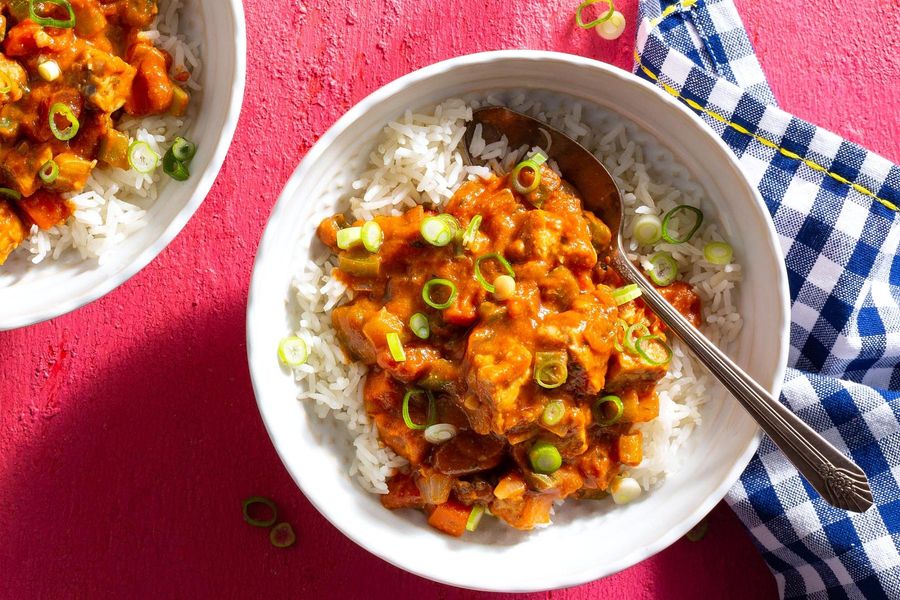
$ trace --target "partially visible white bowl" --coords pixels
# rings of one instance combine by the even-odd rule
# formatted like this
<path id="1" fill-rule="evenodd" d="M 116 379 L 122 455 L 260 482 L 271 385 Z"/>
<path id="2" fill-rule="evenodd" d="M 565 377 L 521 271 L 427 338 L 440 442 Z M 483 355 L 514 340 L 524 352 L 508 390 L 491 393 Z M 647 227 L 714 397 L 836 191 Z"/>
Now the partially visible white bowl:
<path id="1" fill-rule="evenodd" d="M 147 226 L 131 235 L 119 245 L 114 255 L 101 265 L 95 260 L 77 260 L 77 256 L 45 261 L 38 265 L 23 261 L 13 261 L 2 267 L 4 279 L 13 283 L 0 286 L 0 330 L 14 329 L 50 319 L 76 309 L 105 295 L 126 281 L 153 260 L 181 230 L 205 198 L 219 172 L 233 137 L 242 104 L 246 77 L 246 34 L 242 0 L 190 0 L 182 4 L 181 30 L 192 40 L 202 39 L 201 54 L 202 62 L 200 105 L 192 108 L 195 114 L 187 136 L 199 146 L 191 165 L 192 176 L 182 184 L 164 177 L 159 186 L 160 197 L 148 211 Z"/>
<path id="2" fill-rule="evenodd" d="M 385 86 L 355 106 L 317 142 L 290 179 L 273 212 L 257 254 L 248 305 L 248 352 L 250 369 L 260 411 L 282 461 L 305 494 L 324 516 L 359 545 L 397 566 L 436 581 L 469 588 L 508 592 L 541 590 L 571 586 L 606 576 L 643 560 L 680 538 L 719 502 L 747 464 L 758 444 L 758 430 L 752 419 L 722 390 L 703 407 L 704 422 L 683 449 L 683 467 L 640 501 L 605 513 L 584 503 L 567 503 L 554 526 L 518 536 L 449 538 L 429 528 L 417 511 L 385 511 L 375 496 L 365 493 L 346 473 L 344 441 L 294 399 L 298 391 L 291 377 L 280 368 L 274 350 L 289 328 L 286 306 L 292 276 L 310 252 L 311 227 L 336 207 L 313 202 L 344 172 L 347 160 L 369 145 L 386 123 L 406 110 L 469 93 L 522 87 L 576 96 L 619 113 L 655 135 L 705 188 L 744 265 L 745 278 L 738 303 L 746 324 L 732 356 L 769 391 L 778 394 L 787 358 L 789 317 L 786 276 L 777 240 L 761 198 L 744 177 L 729 149 L 698 117 L 654 86 L 621 70 L 591 60 L 563 54 L 526 51 L 508 51 L 465 56 L 422 69 Z"/>

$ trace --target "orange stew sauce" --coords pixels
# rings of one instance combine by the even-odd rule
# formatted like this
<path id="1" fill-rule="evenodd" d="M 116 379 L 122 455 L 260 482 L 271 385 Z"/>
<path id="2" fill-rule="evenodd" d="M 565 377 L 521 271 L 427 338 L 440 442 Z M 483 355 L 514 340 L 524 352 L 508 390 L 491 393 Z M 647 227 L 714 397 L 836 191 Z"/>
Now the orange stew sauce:
<path id="1" fill-rule="evenodd" d="M 319 239 L 339 255 L 339 275 L 355 293 L 353 300 L 333 310 L 332 320 L 345 353 L 369 367 L 364 393 L 365 408 L 377 427 L 381 442 L 409 461 L 409 466 L 393 476 L 381 503 L 389 509 L 423 509 L 431 525 L 450 535 L 462 536 L 471 513 L 487 507 L 494 516 L 521 530 L 550 522 L 552 502 L 569 497 L 592 499 L 605 497 L 618 474 L 642 461 L 642 436 L 633 426 L 658 416 L 656 384 L 667 372 L 664 328 L 639 298 L 617 305 L 615 291 L 623 282 L 606 263 L 611 236 L 606 224 L 584 209 L 575 190 L 544 166 L 538 190 L 524 196 L 514 192 L 506 177 L 465 183 L 444 208 L 463 232 L 477 215 L 483 220 L 472 242 L 464 245 L 458 240 L 439 248 L 424 240 L 419 227 L 433 212 L 418 206 L 398 217 L 376 217 L 385 239 L 375 254 L 360 246 L 344 250 L 337 248 L 338 231 L 351 225 L 340 215 L 324 220 L 318 230 Z M 476 278 L 476 259 L 490 253 L 502 256 L 514 271 L 515 289 L 509 297 L 501 300 Z M 699 321 L 700 301 L 688 284 L 675 282 L 664 291 L 695 324 Z M 435 277 L 452 282 L 457 293 L 445 309 L 435 309 L 423 300 L 423 287 Z M 457 434 L 448 441 L 428 442 L 422 424 L 452 424 Z M 635 323 L 641 335 L 661 337 L 648 341 L 643 354 L 625 346 L 624 332 Z M 555 356 L 565 369 L 551 369 L 550 388 L 538 384 L 536 371 L 544 357 Z M 479 263 L 486 284 L 507 272 L 500 261 L 491 257 Z M 426 340 L 415 335 L 408 324 L 415 313 L 426 315 L 430 331 Z M 397 361 L 386 340 L 391 333 L 398 334 L 405 358 Z M 448 288 L 434 287 L 429 298 L 438 306 L 449 302 Z M 403 416 L 404 397 L 414 389 L 407 405 L 410 428 Z M 622 404 L 620 412 L 615 401 L 597 402 L 612 395 Z"/>

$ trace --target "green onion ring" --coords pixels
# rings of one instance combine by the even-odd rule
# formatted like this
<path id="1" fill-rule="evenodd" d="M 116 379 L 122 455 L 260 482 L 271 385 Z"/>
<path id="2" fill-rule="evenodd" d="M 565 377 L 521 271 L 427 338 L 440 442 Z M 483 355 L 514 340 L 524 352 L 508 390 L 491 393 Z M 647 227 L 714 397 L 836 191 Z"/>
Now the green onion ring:
<path id="1" fill-rule="evenodd" d="M 362 227 L 347 227 L 337 231 L 336 236 L 336 243 L 339 249 L 348 250 L 361 243 L 362 243 Z"/>
<path id="2" fill-rule="evenodd" d="M 547 426 L 555 426 L 562 420 L 565 415 L 566 409 L 565 404 L 560 400 L 553 400 L 546 405 L 542 413 L 541 420 L 542 423 Z"/>
<path id="3" fill-rule="evenodd" d="M 671 349 L 662 339 L 660 335 L 646 335 L 637 339 L 634 344 L 635 350 L 645 361 L 651 365 L 656 366 L 668 364 L 672 360 L 673 353 Z M 663 348 L 666 354 L 666 358 L 660 362 L 652 358 L 644 347 L 647 343 L 656 343 Z"/>
<path id="4" fill-rule="evenodd" d="M 80 123 L 70 107 L 65 104 L 57 102 L 51 106 L 48 118 L 50 128 L 55 138 L 61 141 L 66 141 L 70 140 L 76 136 L 80 128 Z M 66 129 L 60 130 L 56 122 L 56 117 L 61 117 L 67 120 L 69 125 Z"/>
<path id="5" fill-rule="evenodd" d="M 635 284 L 630 284 L 613 290 L 612 296 L 617 306 L 619 306 L 628 302 L 636 299 L 642 295 L 640 288 Z"/>
<path id="6" fill-rule="evenodd" d="M 172 153 L 177 160 L 186 163 L 191 161 L 196 154 L 197 146 L 191 142 L 182 137 L 176 137 L 171 147 Z"/>
<path id="7" fill-rule="evenodd" d="M 554 352 L 536 352 L 535 357 L 534 378 L 537 384 L 543 388 L 548 389 L 554 389 L 564 384 L 567 380 L 568 373 L 567 368 L 567 353 L 563 351 L 558 351 Z"/>
<path id="8" fill-rule="evenodd" d="M 536 473 L 548 475 L 553 473 L 561 467 L 562 463 L 562 459 L 558 449 L 554 445 L 544 441 L 539 441 L 533 445 L 528 454 L 532 469 Z"/>
<path id="9" fill-rule="evenodd" d="M 678 205 L 667 213 L 663 218 L 662 229 L 662 236 L 665 241 L 672 244 L 680 244 L 689 241 L 700 227 L 703 222 L 704 218 L 703 212 L 694 207 L 687 205 Z M 671 219 L 675 217 L 678 213 L 684 211 L 693 213 L 695 217 L 695 221 L 692 227 L 686 235 L 682 238 L 675 238 L 670 234 L 668 229 Z"/>
<path id="10" fill-rule="evenodd" d="M 398 333 L 396 332 L 388 332 L 386 335 L 386 339 L 392 359 L 396 362 L 402 362 L 406 361 L 406 354 Z"/>
<path id="11" fill-rule="evenodd" d="M 428 305 L 433 308 L 441 310 L 448 308 L 452 305 L 458 294 L 457 286 L 452 282 L 446 279 L 435 278 L 428 281 L 424 286 L 422 292 L 423 301 Z M 447 287 L 450 291 L 448 297 L 445 302 L 440 303 L 432 299 L 431 295 L 433 287 Z"/>
<path id="12" fill-rule="evenodd" d="M 577 8 L 575 19 L 578 26 L 583 29 L 590 29 L 610 19 L 615 11 L 615 8 L 612 0 L 586 0 Z M 584 23 L 582 16 L 583 10 L 592 5 L 600 1 L 606 2 L 608 4 L 609 10 L 597 19 L 588 23 Z"/>
<path id="13" fill-rule="evenodd" d="M 430 391 L 414 388 L 407 391 L 403 399 L 402 406 L 402 417 L 407 427 L 413 430 L 425 430 L 435 422 L 435 404 L 434 399 Z M 409 403 L 412 397 L 424 393 L 428 402 L 428 410 L 425 424 L 420 425 L 412 421 L 409 412 Z"/>
<path id="14" fill-rule="evenodd" d="M 281 340 L 278 347 L 278 355 L 283 364 L 292 368 L 298 367 L 306 363 L 308 359 L 309 353 L 306 342 L 302 338 L 296 337 L 288 337 Z"/>
<path id="15" fill-rule="evenodd" d="M 430 335 L 430 327 L 427 316 L 422 313 L 415 313 L 410 317 L 409 326 L 412 332 L 421 339 L 427 339 Z"/>
<path id="16" fill-rule="evenodd" d="M 44 184 L 50 185 L 54 183 L 58 177 L 59 173 L 59 168 L 57 163 L 51 159 L 42 166 L 39 171 L 39 177 Z"/>
<path id="17" fill-rule="evenodd" d="M 186 162 L 177 160 L 171 147 L 164 155 L 162 160 L 163 172 L 176 181 L 186 181 L 190 176 L 190 171 Z"/>
<path id="18" fill-rule="evenodd" d="M 481 224 L 483 220 L 483 218 L 479 213 L 472 218 L 463 234 L 461 241 L 463 246 L 467 247 L 473 243 L 479 230 Z"/>
<path id="19" fill-rule="evenodd" d="M 623 341 L 628 328 L 627 322 L 620 318 L 616 322 L 613 331 L 614 336 L 613 341 L 616 352 L 622 353 L 624 351 L 623 347 L 620 342 L 618 334 L 620 330 L 622 333 Z"/>
<path id="20" fill-rule="evenodd" d="M 28 0 L 29 18 L 40 26 L 67 29 L 75 27 L 76 21 L 75 13 L 69 1 L 67 0 Z M 44 4 L 51 4 L 66 9 L 68 13 L 68 19 L 63 20 L 40 16 L 37 12 L 35 5 L 39 3 L 42 5 L 42 10 Z"/>
<path id="21" fill-rule="evenodd" d="M 272 526 L 277 521 L 277 508 L 273 501 L 266 498 L 254 496 L 246 499 L 242 502 L 242 509 L 244 520 L 249 524 L 255 527 L 267 528 Z M 272 513 L 271 519 L 261 520 L 252 518 L 249 513 L 250 507 L 258 504 L 266 506 Z"/>
<path id="22" fill-rule="evenodd" d="M 0 197 L 8 199 L 19 201 L 22 197 L 21 193 L 16 190 L 10 188 L 0 187 Z"/>
<path id="23" fill-rule="evenodd" d="M 141 141 L 135 141 L 128 147 L 128 161 L 130 166 L 137 172 L 141 174 L 148 174 L 157 168 L 159 161 L 159 156 L 150 146 L 147 142 Z"/>
<path id="24" fill-rule="evenodd" d="M 380 249 L 384 240 L 384 233 L 382 227 L 375 221 L 367 221 L 361 228 L 361 237 L 362 243 L 366 250 L 372 253 L 377 253 Z"/>
<path id="25" fill-rule="evenodd" d="M 288 548 L 296 542 L 296 536 L 292 527 L 288 522 L 282 522 L 274 526 L 270 531 L 270 543 L 274 546 L 280 548 Z"/>
<path id="26" fill-rule="evenodd" d="M 623 340 L 623 344 L 626 350 L 633 354 L 637 354 L 637 351 L 635 347 L 635 342 L 637 338 L 633 335 L 636 332 L 643 334 L 638 336 L 649 335 L 649 329 L 645 323 L 635 323 L 628 327 Z"/>
<path id="27" fill-rule="evenodd" d="M 420 224 L 420 232 L 424 240 L 432 246 L 441 247 L 446 246 L 452 242 L 456 236 L 457 230 L 452 222 L 443 215 L 425 217 Z"/>
<path id="28" fill-rule="evenodd" d="M 496 253 L 484 254 L 475 260 L 474 271 L 476 279 L 485 290 L 493 294 L 495 291 L 495 286 L 486 280 L 481 271 L 481 263 L 486 260 L 491 259 L 496 259 L 501 265 L 509 276 L 515 278 L 515 273 L 507 259 L 500 254 Z"/>
<path id="29" fill-rule="evenodd" d="M 466 523 L 466 530 L 470 532 L 475 532 L 485 511 L 484 505 L 480 504 L 475 504 L 473 506 Z"/>
<path id="30" fill-rule="evenodd" d="M 728 243 L 719 241 L 714 241 L 706 244 L 704 248 L 704 257 L 710 264 L 719 265 L 727 265 L 733 260 L 733 249 Z"/>
<path id="31" fill-rule="evenodd" d="M 621 418 L 624 411 L 624 406 L 620 397 L 613 395 L 609 395 L 599 398 L 594 405 L 595 416 L 598 424 L 602 427 L 610 426 L 618 422 Z M 615 414 L 611 417 L 606 417 L 604 413 L 606 404 L 612 404 L 616 410 Z"/>
<path id="32" fill-rule="evenodd" d="M 658 286 L 664 287 L 669 285 L 674 282 L 678 275 L 678 264 L 669 252 L 658 252 L 650 257 L 649 261 L 652 267 L 648 274 L 651 280 Z"/>
<path id="33" fill-rule="evenodd" d="M 539 152 L 531 157 L 519 163 L 512 171 L 510 175 L 510 183 L 514 190 L 520 194 L 524 195 L 533 192 L 539 187 L 541 180 L 541 175 L 540 166 L 546 162 L 547 158 L 544 154 Z M 521 171 L 528 169 L 534 173 L 534 177 L 532 183 L 527 187 L 522 184 L 520 180 Z"/>

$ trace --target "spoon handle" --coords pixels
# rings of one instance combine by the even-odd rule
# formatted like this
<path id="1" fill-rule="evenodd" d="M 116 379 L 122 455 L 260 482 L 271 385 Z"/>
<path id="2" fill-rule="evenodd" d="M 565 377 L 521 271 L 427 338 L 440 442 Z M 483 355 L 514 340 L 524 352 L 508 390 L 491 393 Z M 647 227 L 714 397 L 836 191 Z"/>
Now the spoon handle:
<path id="1" fill-rule="evenodd" d="M 675 335 L 680 338 L 706 367 L 738 400 L 826 502 L 835 507 L 855 512 L 863 512 L 873 505 L 873 497 L 866 475 L 861 469 L 765 390 L 695 328 L 657 292 L 631 262 L 622 258 L 622 253 L 615 253 L 613 264 L 622 276 L 639 286 L 644 300 Z"/>

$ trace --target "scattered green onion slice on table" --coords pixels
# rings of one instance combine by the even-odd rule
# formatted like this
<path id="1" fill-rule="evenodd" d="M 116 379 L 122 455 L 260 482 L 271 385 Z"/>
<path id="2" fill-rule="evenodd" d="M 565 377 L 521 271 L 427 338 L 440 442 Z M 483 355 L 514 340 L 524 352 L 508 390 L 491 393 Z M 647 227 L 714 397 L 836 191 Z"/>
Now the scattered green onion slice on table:
<path id="1" fill-rule="evenodd" d="M 128 147 L 128 161 L 131 167 L 140 174 L 148 174 L 157 168 L 160 156 L 151 148 L 147 142 L 141 141 L 135 141 Z"/>
<path id="2" fill-rule="evenodd" d="M 456 235 L 457 231 L 450 219 L 440 218 L 444 215 L 438 216 L 429 216 L 424 219 L 420 226 L 420 232 L 424 240 L 433 246 L 440 247 L 446 246 L 452 242 Z"/>
<path id="3" fill-rule="evenodd" d="M 643 214 L 636 217 L 633 222 L 632 230 L 634 239 L 641 245 L 651 245 L 657 243 L 662 237 L 662 221 L 658 216 L 649 214 Z"/>
<path id="4" fill-rule="evenodd" d="M 432 444 L 440 444 L 448 441 L 457 435 L 457 429 L 454 425 L 445 423 L 436 424 L 430 425 L 425 429 L 424 434 L 425 440 Z"/>
<path id="5" fill-rule="evenodd" d="M 295 336 L 283 338 L 279 344 L 278 351 L 279 357 L 283 364 L 289 367 L 298 367 L 306 363 L 309 354 L 306 342 L 300 338 Z"/>
<path id="6" fill-rule="evenodd" d="M 473 243 L 479 230 L 483 218 L 480 214 L 474 216 L 469 223 L 462 237 L 462 246 L 467 247 Z"/>
<path id="7" fill-rule="evenodd" d="M 254 496 L 246 499 L 242 502 L 242 509 L 244 520 L 249 524 L 255 527 L 267 528 L 272 526 L 277 520 L 277 508 L 273 501 L 263 497 Z M 271 518 L 262 520 L 254 518 L 249 514 L 252 506 L 261 505 L 267 507 L 271 513 Z"/>
<path id="8" fill-rule="evenodd" d="M 409 326 L 412 332 L 421 339 L 427 339 L 430 335 L 430 327 L 427 316 L 422 313 L 415 313 L 410 317 Z"/>
<path id="9" fill-rule="evenodd" d="M 338 230 L 336 236 L 336 242 L 339 249 L 347 250 L 362 243 L 362 227 L 349 227 Z"/>
<path id="10" fill-rule="evenodd" d="M 392 359 L 396 362 L 402 362 L 406 361 L 406 354 L 398 333 L 396 332 L 388 332 L 386 335 L 386 339 Z"/>
<path id="11" fill-rule="evenodd" d="M 476 279 L 485 290 L 492 294 L 496 291 L 495 286 L 487 281 L 481 270 L 481 266 L 484 261 L 493 259 L 498 262 L 509 276 L 515 278 L 515 274 L 508 260 L 500 254 L 496 253 L 491 253 L 480 256 L 475 260 L 474 271 Z"/>
<path id="12" fill-rule="evenodd" d="M 662 339 L 660 335 L 646 335 L 637 339 L 634 344 L 635 349 L 638 355 L 648 363 L 654 366 L 664 365 L 669 363 L 672 359 L 673 353 L 671 349 Z"/>
<path id="13" fill-rule="evenodd" d="M 197 148 L 196 144 L 180 136 L 175 138 L 171 148 L 174 157 L 179 161 L 184 162 L 188 162 L 192 160 L 196 153 Z"/>
<path id="14" fill-rule="evenodd" d="M 548 475 L 553 473 L 561 467 L 562 463 L 562 458 L 557 448 L 553 445 L 547 442 L 539 441 L 532 446 L 528 453 L 531 466 L 534 472 Z"/>
<path id="15" fill-rule="evenodd" d="M 384 233 L 382 228 L 376 221 L 367 221 L 361 228 L 361 240 L 363 245 L 369 252 L 374 253 L 379 252 L 384 240 Z"/>
<path id="16" fill-rule="evenodd" d="M 624 16 L 619 10 L 615 10 L 610 18 L 596 27 L 595 31 L 600 38 L 607 40 L 614 40 L 619 38 L 624 32 L 626 25 L 626 21 Z"/>
<path id="17" fill-rule="evenodd" d="M 554 389 L 562 385 L 566 382 L 568 374 L 567 367 L 567 353 L 564 351 L 554 351 L 552 352 L 536 352 L 535 357 L 534 378 L 537 384 L 546 389 Z"/>
<path id="18" fill-rule="evenodd" d="M 630 284 L 613 290 L 612 296 L 617 306 L 619 306 L 628 302 L 636 299 L 642 295 L 640 288 L 635 284 Z"/>
<path id="19" fill-rule="evenodd" d="M 640 337 L 646 336 L 650 334 L 648 327 L 645 323 L 640 322 L 628 326 L 625 333 L 623 344 L 626 350 L 633 354 L 638 354 L 635 345 L 636 340 Z M 635 335 L 636 332 L 639 335 Z"/>
<path id="20" fill-rule="evenodd" d="M 296 542 L 296 536 L 292 527 L 288 522 L 280 522 L 271 529 L 269 534 L 270 542 L 273 546 L 280 548 L 288 548 Z"/>
<path id="21" fill-rule="evenodd" d="M 57 180 L 59 173 L 59 168 L 57 163 L 51 159 L 44 164 L 39 171 L 39 176 L 42 182 L 48 185 L 52 184 Z"/>
<path id="22" fill-rule="evenodd" d="M 578 26 L 583 29 L 591 29 L 611 18 L 615 10 L 615 8 L 612 0 L 585 0 L 578 8 L 576 11 L 575 19 Z M 608 10 L 595 20 L 585 23 L 583 19 L 583 11 L 588 7 L 602 1 L 608 5 Z"/>
<path id="23" fill-rule="evenodd" d="M 658 252 L 650 257 L 651 269 L 648 274 L 652 281 L 658 286 L 667 286 L 674 282 L 678 275 L 678 264 L 669 252 Z"/>
<path id="24" fill-rule="evenodd" d="M 603 427 L 609 426 L 618 422 L 621 418 L 624 411 L 624 406 L 620 397 L 615 395 L 609 395 L 599 398 L 594 405 L 595 417 L 599 425 Z M 610 407 L 614 410 L 610 416 Z"/>
<path id="25" fill-rule="evenodd" d="M 433 424 L 435 416 L 435 406 L 434 399 L 430 391 L 414 388 L 407 391 L 403 399 L 402 406 L 402 417 L 407 427 L 414 430 L 424 430 Z M 428 404 L 426 422 L 425 424 L 417 424 L 411 419 L 410 415 L 409 404 L 412 398 L 419 394 L 425 394 Z"/>
<path id="26" fill-rule="evenodd" d="M 719 241 L 714 241 L 706 244 L 704 248 L 704 258 L 710 263 L 716 265 L 727 265 L 733 260 L 733 249 L 728 243 Z"/>
<path id="27" fill-rule="evenodd" d="M 700 227 L 703 222 L 704 218 L 702 211 L 689 205 L 678 205 L 667 213 L 663 218 L 662 227 L 662 238 L 667 242 L 673 244 L 679 244 L 684 243 L 690 240 Z M 676 237 L 670 230 L 670 226 L 673 225 L 672 220 L 681 212 L 688 213 L 694 216 L 694 221 L 687 233 L 680 237 Z"/>
<path id="28" fill-rule="evenodd" d="M 547 426 L 555 426 L 562 420 L 565 415 L 565 404 L 560 400 L 553 400 L 546 405 L 542 413 L 541 420 L 542 423 Z"/>
<path id="29" fill-rule="evenodd" d="M 28 0 L 29 18 L 37 24 L 41 26 L 66 29 L 75 27 L 76 21 L 75 13 L 69 1 L 67 0 Z M 37 5 L 41 5 L 41 10 L 44 11 L 44 5 L 48 4 L 63 8 L 68 12 L 68 19 L 58 19 L 44 16 L 37 13 Z"/>
<path id="30" fill-rule="evenodd" d="M 450 307 L 456 299 L 458 292 L 456 285 L 452 282 L 446 279 L 435 278 L 428 281 L 424 286 L 422 292 L 423 301 L 431 307 L 437 309 L 442 310 Z M 436 288 L 446 288 L 448 291 L 446 300 L 443 302 L 438 301 L 433 298 L 433 290 Z"/>
<path id="31" fill-rule="evenodd" d="M 528 194 L 536 190 L 540 184 L 541 180 L 541 175 L 540 166 L 546 162 L 547 158 L 543 153 L 537 152 L 532 156 L 518 164 L 512 171 L 510 175 L 510 183 L 514 190 L 521 194 Z M 532 172 L 533 178 L 530 184 L 526 185 L 521 182 L 521 174 L 526 170 Z"/>
<path id="32" fill-rule="evenodd" d="M 80 123 L 70 107 L 63 103 L 57 102 L 51 106 L 48 116 L 49 126 L 55 138 L 61 141 L 66 141 L 70 140 L 76 136 L 80 127 Z M 64 119 L 68 122 L 68 126 L 64 129 L 60 129 L 57 121 L 58 117 Z"/>
<path id="33" fill-rule="evenodd" d="M 484 505 L 480 504 L 475 504 L 473 506 L 466 523 L 466 530 L 470 532 L 475 532 L 485 511 Z"/>
<path id="34" fill-rule="evenodd" d="M 12 200 L 20 200 L 22 196 L 18 191 L 13 189 L 4 187 L 0 187 L 0 198 L 4 198 Z"/>

